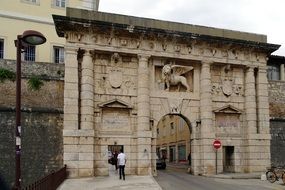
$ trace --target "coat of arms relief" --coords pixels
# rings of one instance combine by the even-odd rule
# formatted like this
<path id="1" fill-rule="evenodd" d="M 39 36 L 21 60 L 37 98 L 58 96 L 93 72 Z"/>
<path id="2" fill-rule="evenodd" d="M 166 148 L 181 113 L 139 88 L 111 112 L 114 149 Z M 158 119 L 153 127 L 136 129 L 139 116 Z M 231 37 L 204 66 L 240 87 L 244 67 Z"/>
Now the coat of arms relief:
<path id="1" fill-rule="evenodd" d="M 240 77 L 234 76 L 234 73 L 233 68 L 231 65 L 227 65 L 220 68 L 220 77 L 219 75 L 220 80 L 218 81 L 213 81 L 212 86 L 212 94 L 218 94 L 216 95 L 222 94 L 228 97 L 235 94 L 236 95 L 243 95 L 243 85 L 242 78 Z"/>

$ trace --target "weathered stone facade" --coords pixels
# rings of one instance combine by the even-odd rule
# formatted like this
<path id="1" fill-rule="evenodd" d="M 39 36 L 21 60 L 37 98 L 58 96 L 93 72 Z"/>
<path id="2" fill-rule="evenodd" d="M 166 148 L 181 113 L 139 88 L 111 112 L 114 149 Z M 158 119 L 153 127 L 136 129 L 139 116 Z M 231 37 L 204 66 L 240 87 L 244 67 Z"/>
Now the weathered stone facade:
<path id="1" fill-rule="evenodd" d="M 62 141 L 63 118 L 63 89 L 64 65 L 44 63 L 28 63 L 22 62 L 22 69 L 23 76 L 22 81 L 22 115 L 21 119 L 22 129 L 22 150 L 21 158 L 22 186 L 26 185 L 63 166 L 63 145 Z M 14 181 L 15 175 L 15 102 L 15 93 L 16 83 L 6 79 L 4 82 L 0 82 L 0 87 L 1 91 L 0 96 L 0 172 L 11 188 Z M 40 90 L 34 91 L 28 88 L 27 84 L 28 78 L 33 75 L 38 75 L 43 82 L 43 85 Z M 14 71 L 16 67 L 16 62 L 12 60 L 0 60 L 0 67 Z"/>
<path id="2" fill-rule="evenodd" d="M 194 174 L 213 174 L 215 170 L 215 151 L 212 145 L 214 139 L 220 139 L 224 148 L 218 150 L 218 172 L 228 171 L 233 172 L 248 172 L 261 171 L 270 165 L 270 150 L 268 84 L 266 74 L 266 57 L 280 46 L 266 43 L 266 36 L 169 22 L 73 9 L 67 9 L 67 17 L 54 16 L 55 23 L 58 34 L 67 38 L 66 51 L 64 105 L 64 161 L 71 173 L 71 177 L 101 175 L 108 175 L 107 151 L 109 145 L 123 145 L 128 158 L 126 169 L 127 174 L 149 175 L 156 174 L 155 164 L 156 154 L 156 128 L 158 121 L 166 114 L 178 114 L 190 121 L 192 131 L 191 136 L 192 170 Z M 174 73 L 171 66 L 170 78 L 162 77 L 166 65 L 173 65 L 183 68 L 191 68 L 188 73 L 180 74 Z"/>
<path id="3" fill-rule="evenodd" d="M 270 81 L 269 84 L 269 91 L 270 119 L 270 123 L 271 145 L 271 162 L 272 166 L 284 166 L 285 164 L 284 160 L 285 152 L 285 97 L 285 82 L 283 81 Z"/>

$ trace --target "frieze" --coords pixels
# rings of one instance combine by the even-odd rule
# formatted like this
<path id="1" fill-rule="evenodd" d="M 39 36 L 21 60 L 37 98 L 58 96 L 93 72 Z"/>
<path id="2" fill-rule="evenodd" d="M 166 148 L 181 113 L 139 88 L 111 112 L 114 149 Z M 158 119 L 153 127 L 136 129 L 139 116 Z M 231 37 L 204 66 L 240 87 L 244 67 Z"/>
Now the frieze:
<path id="1" fill-rule="evenodd" d="M 211 45 L 204 42 L 202 43 L 194 41 L 182 43 L 175 40 L 168 40 L 163 37 L 152 37 L 151 39 L 142 35 L 138 38 L 125 37 L 123 38 L 119 36 L 108 34 L 85 35 L 79 32 L 70 32 L 66 34 L 66 38 L 71 42 L 92 43 L 99 45 L 105 45 L 117 47 L 117 46 L 132 49 L 154 50 L 163 52 L 174 53 L 178 53 L 182 55 L 190 54 L 196 56 L 212 56 L 218 58 L 228 58 L 238 60 L 250 60 L 258 62 L 265 62 L 265 55 L 261 53 L 248 53 L 253 50 L 246 49 L 240 50 L 239 47 L 234 48 L 231 46 L 226 47 L 213 44 Z"/>

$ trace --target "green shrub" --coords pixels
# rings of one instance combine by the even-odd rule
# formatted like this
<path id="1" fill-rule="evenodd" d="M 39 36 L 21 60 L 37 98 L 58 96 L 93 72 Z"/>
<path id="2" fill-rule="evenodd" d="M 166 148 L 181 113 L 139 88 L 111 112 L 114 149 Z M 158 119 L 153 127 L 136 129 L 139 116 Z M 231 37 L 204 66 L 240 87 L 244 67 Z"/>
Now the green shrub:
<path id="1" fill-rule="evenodd" d="M 43 85 L 43 83 L 39 78 L 38 76 L 32 76 L 28 81 L 28 85 L 29 89 L 33 90 L 36 91 L 34 90 L 39 90 Z"/>
<path id="2" fill-rule="evenodd" d="M 0 68 L 0 82 L 5 82 L 3 81 L 8 80 L 15 81 L 16 77 L 16 74 L 13 72 L 9 70 L 2 68 Z"/>

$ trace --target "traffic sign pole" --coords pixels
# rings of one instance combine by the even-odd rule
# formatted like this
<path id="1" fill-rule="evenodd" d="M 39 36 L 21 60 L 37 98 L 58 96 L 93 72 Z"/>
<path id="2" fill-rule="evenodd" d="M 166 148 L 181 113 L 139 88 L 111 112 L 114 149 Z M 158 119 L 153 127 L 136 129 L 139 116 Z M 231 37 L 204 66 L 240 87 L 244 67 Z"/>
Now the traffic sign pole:
<path id="1" fill-rule="evenodd" d="M 218 150 L 221 146 L 221 144 L 220 140 L 216 140 L 218 139 L 214 140 L 213 145 L 213 146 L 215 149 L 216 157 L 216 161 L 215 159 L 216 163 L 216 176 L 218 172 L 217 171 L 218 164 L 217 163 L 217 156 Z"/>
<path id="2" fill-rule="evenodd" d="M 216 153 L 216 176 L 218 171 L 217 168 L 218 164 L 217 163 L 217 155 L 218 149 L 215 149 Z"/>

